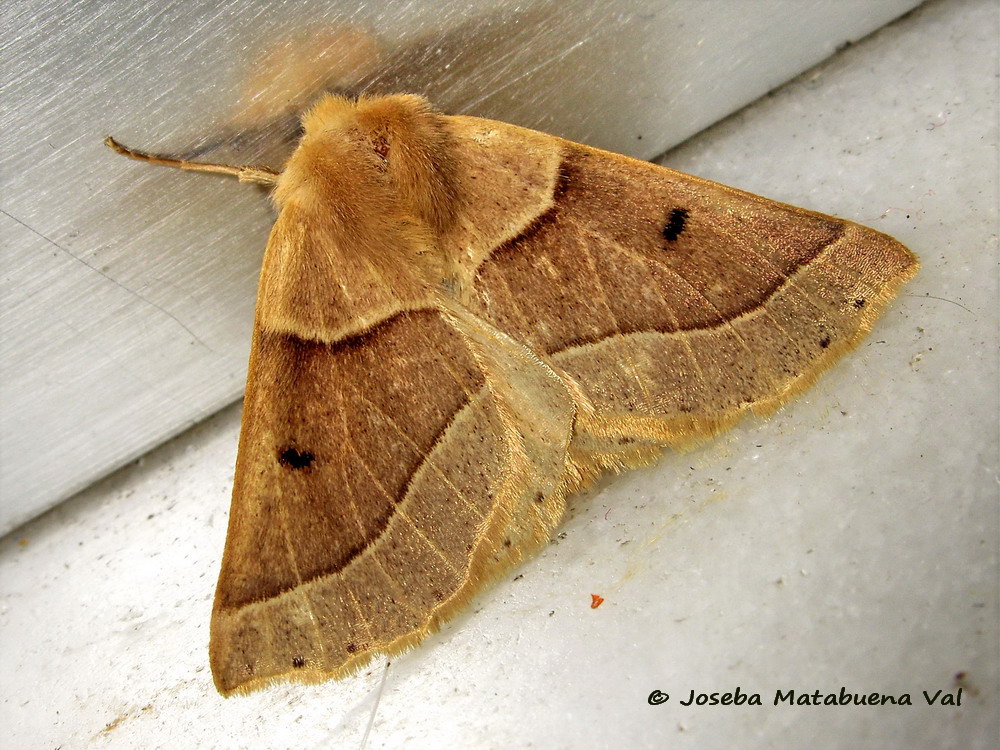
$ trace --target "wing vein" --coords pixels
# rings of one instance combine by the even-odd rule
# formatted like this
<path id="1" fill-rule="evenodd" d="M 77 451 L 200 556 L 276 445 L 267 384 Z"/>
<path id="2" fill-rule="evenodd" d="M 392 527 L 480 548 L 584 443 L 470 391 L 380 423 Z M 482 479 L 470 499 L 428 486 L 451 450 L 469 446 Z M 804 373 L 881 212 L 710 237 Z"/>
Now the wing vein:
<path id="1" fill-rule="evenodd" d="M 440 439 L 447 431 L 447 427 L 454 422 L 455 418 L 471 401 L 456 411 L 435 442 L 421 459 L 418 465 L 409 476 L 407 487 L 412 486 L 412 481 L 427 463 L 431 462 L 431 466 L 442 479 L 455 493 L 457 498 L 470 509 L 477 510 L 475 505 L 455 486 L 441 468 L 431 461 L 432 454 Z M 416 450 L 421 452 L 417 443 L 401 428 L 396 421 L 363 395 L 359 394 L 359 398 L 373 410 L 379 414 L 386 422 L 394 427 L 398 434 Z M 405 502 L 410 493 L 408 491 L 400 502 Z"/>
<path id="2" fill-rule="evenodd" d="M 397 514 L 411 524 L 414 530 L 442 559 L 448 568 L 457 574 L 458 572 L 450 562 L 442 549 L 423 532 L 412 518 L 392 496 L 368 465 L 353 444 L 349 444 L 350 449 L 357 459 L 361 466 L 393 507 L 393 513 Z"/>
<path id="3" fill-rule="evenodd" d="M 579 245 L 599 291 L 601 299 L 617 335 L 621 335 L 621 326 L 612 308 L 603 279 L 597 268 L 596 262 L 590 250 L 589 243 L 581 241 Z M 624 353 L 626 361 L 625 365 L 631 376 L 641 390 L 647 410 L 653 408 L 654 402 L 643 380 L 639 375 L 638 367 L 631 353 L 627 349 Z"/>
<path id="4" fill-rule="evenodd" d="M 346 496 L 354 513 L 356 525 L 362 536 L 367 533 L 362 522 L 360 511 L 354 499 L 354 492 L 343 463 L 341 463 L 341 474 Z M 374 553 L 371 557 L 397 596 L 398 601 L 409 611 L 420 618 L 420 613 L 411 607 L 403 593 L 378 557 Z M 340 394 L 342 422 L 345 436 L 347 431 L 346 413 L 343 396 Z"/>

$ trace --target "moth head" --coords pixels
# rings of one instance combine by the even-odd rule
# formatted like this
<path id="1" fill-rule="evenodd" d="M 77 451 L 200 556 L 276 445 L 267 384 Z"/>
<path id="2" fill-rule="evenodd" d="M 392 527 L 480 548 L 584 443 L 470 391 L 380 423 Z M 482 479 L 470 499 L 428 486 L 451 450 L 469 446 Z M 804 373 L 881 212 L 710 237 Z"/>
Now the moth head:
<path id="1" fill-rule="evenodd" d="M 445 117 L 432 109 L 424 98 L 412 95 L 365 97 L 355 100 L 327 93 L 302 118 L 303 134 L 296 150 L 286 165 L 275 192 L 275 199 L 280 207 L 291 201 L 319 201 L 347 212 L 376 210 L 391 215 L 405 216 L 424 224 L 436 235 L 448 227 L 456 212 L 455 157 Z"/>

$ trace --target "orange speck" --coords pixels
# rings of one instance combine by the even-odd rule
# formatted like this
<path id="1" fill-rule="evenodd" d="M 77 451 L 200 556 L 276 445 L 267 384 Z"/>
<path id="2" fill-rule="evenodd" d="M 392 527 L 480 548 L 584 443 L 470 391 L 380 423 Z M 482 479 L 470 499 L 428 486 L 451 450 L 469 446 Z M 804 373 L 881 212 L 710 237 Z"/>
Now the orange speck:
<path id="1" fill-rule="evenodd" d="M 591 608 L 594 609 L 598 608 L 601 604 L 605 601 L 604 598 L 596 594 L 592 594 Z"/>

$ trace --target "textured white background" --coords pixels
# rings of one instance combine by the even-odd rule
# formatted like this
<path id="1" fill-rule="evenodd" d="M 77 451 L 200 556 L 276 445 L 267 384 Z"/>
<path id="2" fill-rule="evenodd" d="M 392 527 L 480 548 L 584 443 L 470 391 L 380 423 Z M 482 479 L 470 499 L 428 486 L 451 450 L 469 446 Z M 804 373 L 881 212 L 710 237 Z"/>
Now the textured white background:
<path id="1" fill-rule="evenodd" d="M 990 0 L 933 2 L 666 155 L 665 164 L 800 205 L 858 220 L 897 236 L 919 254 L 924 267 L 861 347 L 802 397 L 766 423 L 751 420 L 709 446 L 613 480 L 578 500 L 555 542 L 424 644 L 393 663 L 378 703 L 382 669 L 337 684 L 281 687 L 225 701 L 214 692 L 207 666 L 208 619 L 224 536 L 239 417 L 233 406 L 0 542 L 0 730 L 10 748 L 358 747 L 377 702 L 369 747 L 708 748 L 751 747 L 992 748 L 998 734 L 997 273 L 997 6 Z M 913 707 L 773 707 L 775 689 L 837 691 L 842 685 L 855 692 L 911 693 Z M 721 691 L 737 687 L 763 696 L 762 708 L 689 707 L 676 704 L 689 691 Z M 964 685 L 962 708 L 925 707 L 920 691 L 953 690 Z M 667 705 L 649 707 L 645 698 L 654 687 L 672 694 Z M 607 598 L 601 609 L 589 609 L 592 592 Z"/>

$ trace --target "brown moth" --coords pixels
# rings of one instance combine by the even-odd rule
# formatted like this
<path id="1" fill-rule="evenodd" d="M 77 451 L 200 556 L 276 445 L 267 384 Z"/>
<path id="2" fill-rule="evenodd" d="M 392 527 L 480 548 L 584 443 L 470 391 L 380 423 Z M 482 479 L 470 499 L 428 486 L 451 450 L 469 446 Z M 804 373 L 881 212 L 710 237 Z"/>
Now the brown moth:
<path id="1" fill-rule="evenodd" d="M 263 260 L 229 527 L 211 623 L 210 662 L 221 693 L 254 690 L 278 679 L 315 681 L 352 675 L 378 654 L 393 655 L 418 643 L 481 589 L 545 543 L 563 515 L 567 497 L 603 473 L 650 463 L 665 446 L 686 446 L 731 426 L 746 413 L 767 414 L 801 391 L 864 336 L 898 289 L 919 268 L 915 256 L 897 241 L 870 228 L 769 200 L 668 169 L 500 122 L 438 113 L 417 95 L 349 100 L 327 94 L 303 116 L 303 137 L 282 171 L 175 161 L 110 145 L 127 156 L 184 168 L 222 172 L 272 186 L 278 213 Z"/>

